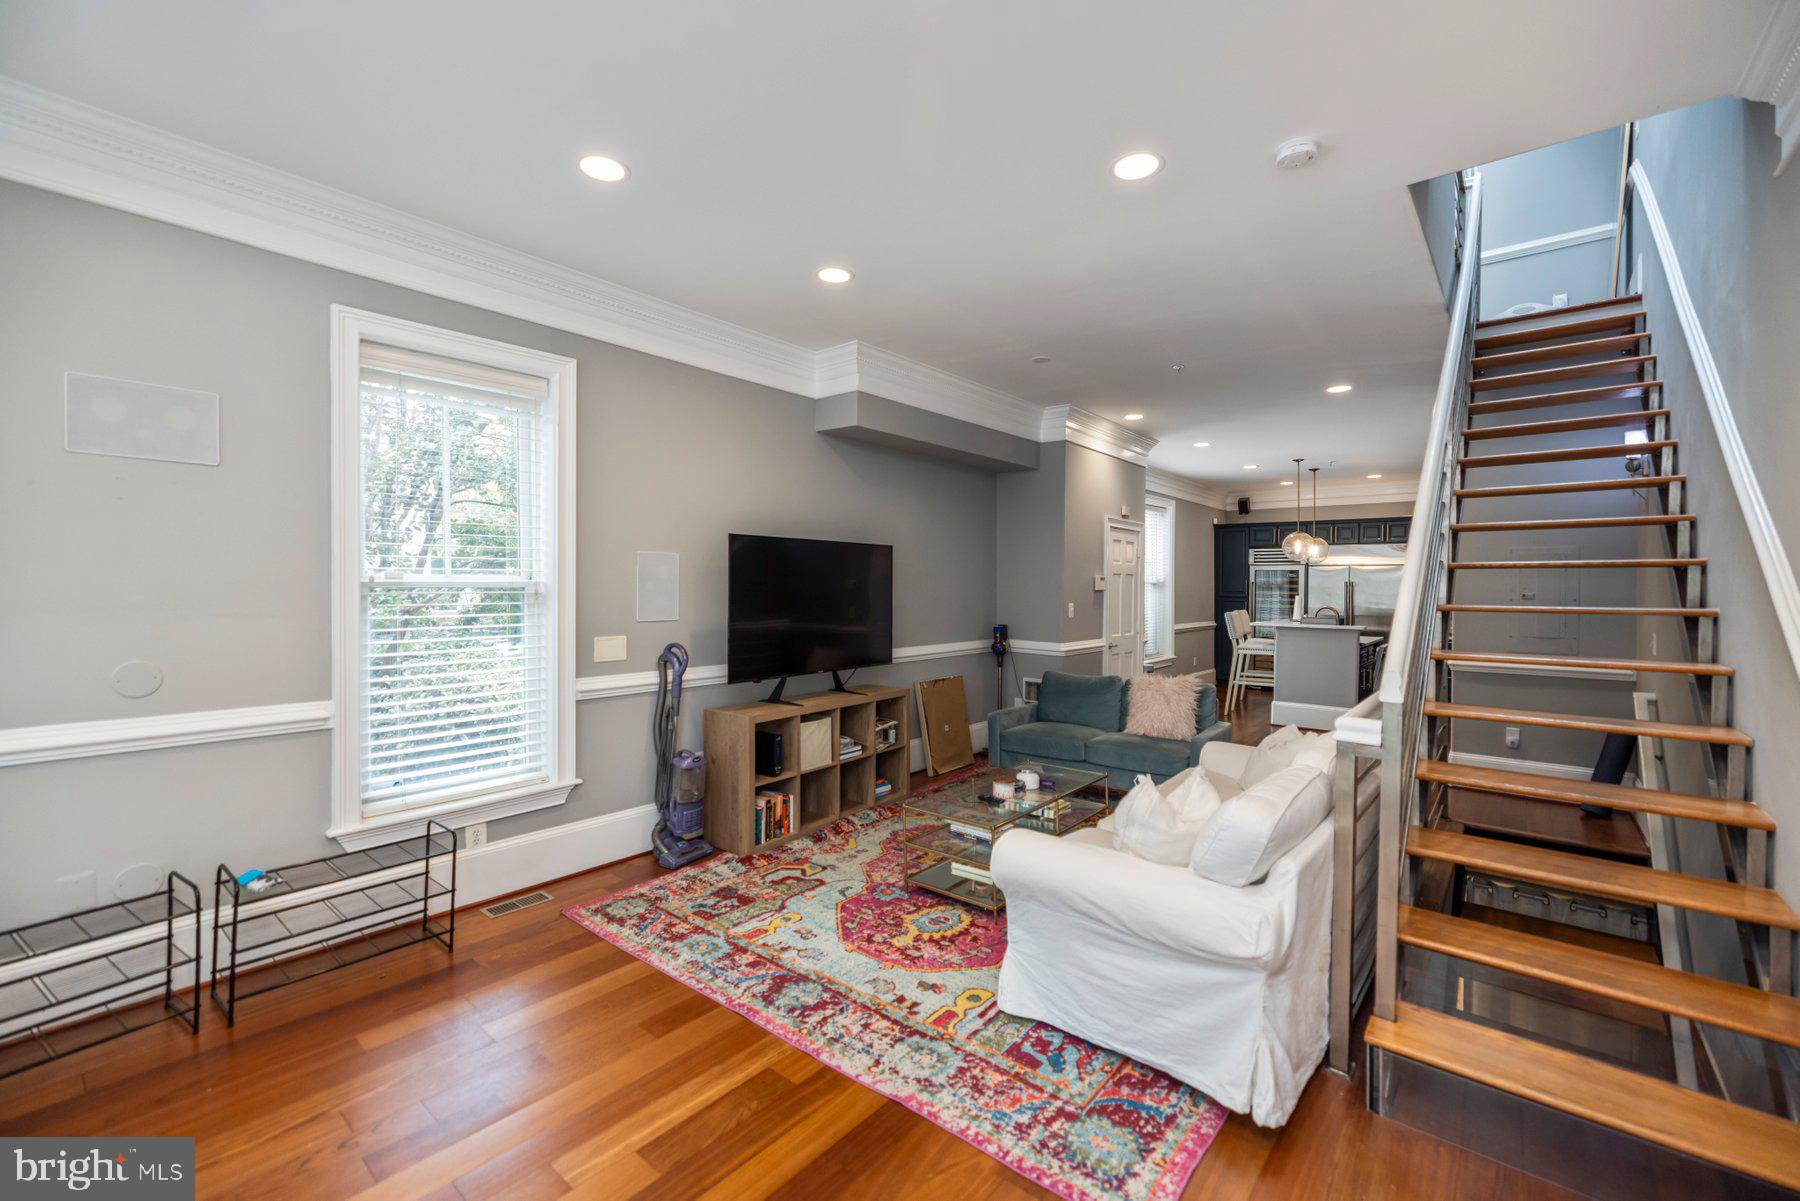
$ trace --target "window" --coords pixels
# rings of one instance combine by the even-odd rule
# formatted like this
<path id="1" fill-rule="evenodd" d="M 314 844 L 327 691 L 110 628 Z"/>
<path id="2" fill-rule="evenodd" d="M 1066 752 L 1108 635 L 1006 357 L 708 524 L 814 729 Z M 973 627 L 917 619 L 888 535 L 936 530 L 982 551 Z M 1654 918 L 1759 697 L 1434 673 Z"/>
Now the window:
<path id="1" fill-rule="evenodd" d="M 337 308 L 334 343 L 334 435 L 338 552 L 334 835 L 351 847 L 388 840 L 431 816 L 460 825 L 560 803 L 573 786 L 571 462 L 574 372 L 571 360 Z"/>
<path id="2" fill-rule="evenodd" d="M 1165 502 L 1150 500 L 1145 505 L 1145 541 L 1143 570 L 1145 653 L 1146 660 L 1167 660 L 1174 656 L 1174 635 L 1172 565 L 1173 507 Z"/>

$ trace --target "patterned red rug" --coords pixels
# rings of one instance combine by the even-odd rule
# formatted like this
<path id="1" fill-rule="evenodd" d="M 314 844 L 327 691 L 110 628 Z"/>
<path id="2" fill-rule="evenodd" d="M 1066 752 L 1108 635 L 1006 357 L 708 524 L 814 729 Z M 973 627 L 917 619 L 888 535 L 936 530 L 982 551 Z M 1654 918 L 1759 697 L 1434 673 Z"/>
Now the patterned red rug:
<path id="1" fill-rule="evenodd" d="M 897 805 L 859 813 L 768 853 L 740 858 L 728 854 L 563 912 L 583 927 L 758 1024 L 845 1075 L 901 1103 L 1039 1184 L 1067 1198 L 1176 1198 L 1227 1115 L 1222 1106 L 1164 1074 L 1049 1026 L 1007 1015 L 993 1001 L 998 969 L 1005 947 L 1005 918 L 902 885 Z"/>

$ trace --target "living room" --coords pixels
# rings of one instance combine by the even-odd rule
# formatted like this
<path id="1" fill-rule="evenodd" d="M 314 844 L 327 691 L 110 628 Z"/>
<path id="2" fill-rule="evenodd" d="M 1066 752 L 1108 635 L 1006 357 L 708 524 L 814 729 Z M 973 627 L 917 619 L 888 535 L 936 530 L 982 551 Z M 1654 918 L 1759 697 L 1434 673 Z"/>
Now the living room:
<path id="1" fill-rule="evenodd" d="M 1409 6 L 1410 37 L 1388 45 L 1329 4 L 1273 13 L 800 10 L 591 11 L 536 3 L 500 18 L 474 6 L 63 5 L 0 0 L 0 396 L 0 495 L 16 518 L 0 645 L 0 1135 L 25 1189 L 140 1160 L 193 1196 L 703 1195 L 1164 1197 L 1417 1190 L 1431 1173 L 1466 1195 L 1565 1196 L 1537 1175 L 1371 1112 L 1362 1034 L 1375 984 L 1375 762 L 1339 740 L 1381 689 L 1401 584 L 1437 483 L 1421 435 L 1439 392 L 1461 248 L 1465 170 L 1728 93 L 1791 0 L 1759 0 L 1727 19 L 1671 2 L 1654 22 L 1612 2 L 1575 16 L 1535 3 L 1491 47 L 1494 88 L 1589 68 L 1573 45 L 1543 57 L 1534 29 L 1631 27 L 1663 80 L 1608 62 L 1547 112 L 1504 112 L 1459 82 L 1457 14 Z M 1440 129 L 1416 130 L 1418 95 L 1455 96 Z M 1329 45 L 1353 46 L 1398 87 L 1334 63 Z"/>

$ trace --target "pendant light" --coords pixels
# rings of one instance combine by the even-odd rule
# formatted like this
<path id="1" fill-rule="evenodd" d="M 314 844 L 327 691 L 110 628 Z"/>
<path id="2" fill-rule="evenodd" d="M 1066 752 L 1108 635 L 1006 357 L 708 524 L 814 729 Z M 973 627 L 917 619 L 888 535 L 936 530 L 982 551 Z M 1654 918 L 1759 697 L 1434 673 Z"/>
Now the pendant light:
<path id="1" fill-rule="evenodd" d="M 1322 562 L 1330 552 L 1330 544 L 1316 532 L 1319 528 L 1317 516 L 1317 478 L 1320 468 L 1316 467 L 1309 469 L 1312 475 L 1313 507 L 1312 533 L 1303 552 L 1304 561 L 1310 564 L 1316 564 Z"/>
<path id="2" fill-rule="evenodd" d="M 1295 458 L 1296 514 L 1294 531 L 1285 537 L 1281 545 L 1281 549 L 1286 557 L 1296 562 L 1305 561 L 1305 549 L 1310 536 L 1300 529 L 1301 517 L 1301 500 L 1299 483 L 1301 458 Z"/>

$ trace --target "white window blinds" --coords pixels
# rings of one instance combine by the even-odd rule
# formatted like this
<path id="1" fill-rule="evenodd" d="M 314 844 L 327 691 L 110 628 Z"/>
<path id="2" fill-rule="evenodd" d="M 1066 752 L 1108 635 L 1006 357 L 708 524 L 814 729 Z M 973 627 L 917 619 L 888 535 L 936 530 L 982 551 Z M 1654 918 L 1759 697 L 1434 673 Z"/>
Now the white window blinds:
<path id="1" fill-rule="evenodd" d="M 1145 654 L 1147 658 L 1173 655 L 1173 624 L 1171 594 L 1171 514 L 1167 507 L 1151 504 L 1145 507 L 1144 603 Z"/>
<path id="2" fill-rule="evenodd" d="M 548 778 L 552 762 L 553 640 L 549 624 L 553 583 L 555 413 L 546 379 L 365 342 L 359 352 L 361 549 L 360 797 L 365 811 L 412 806 Z"/>

